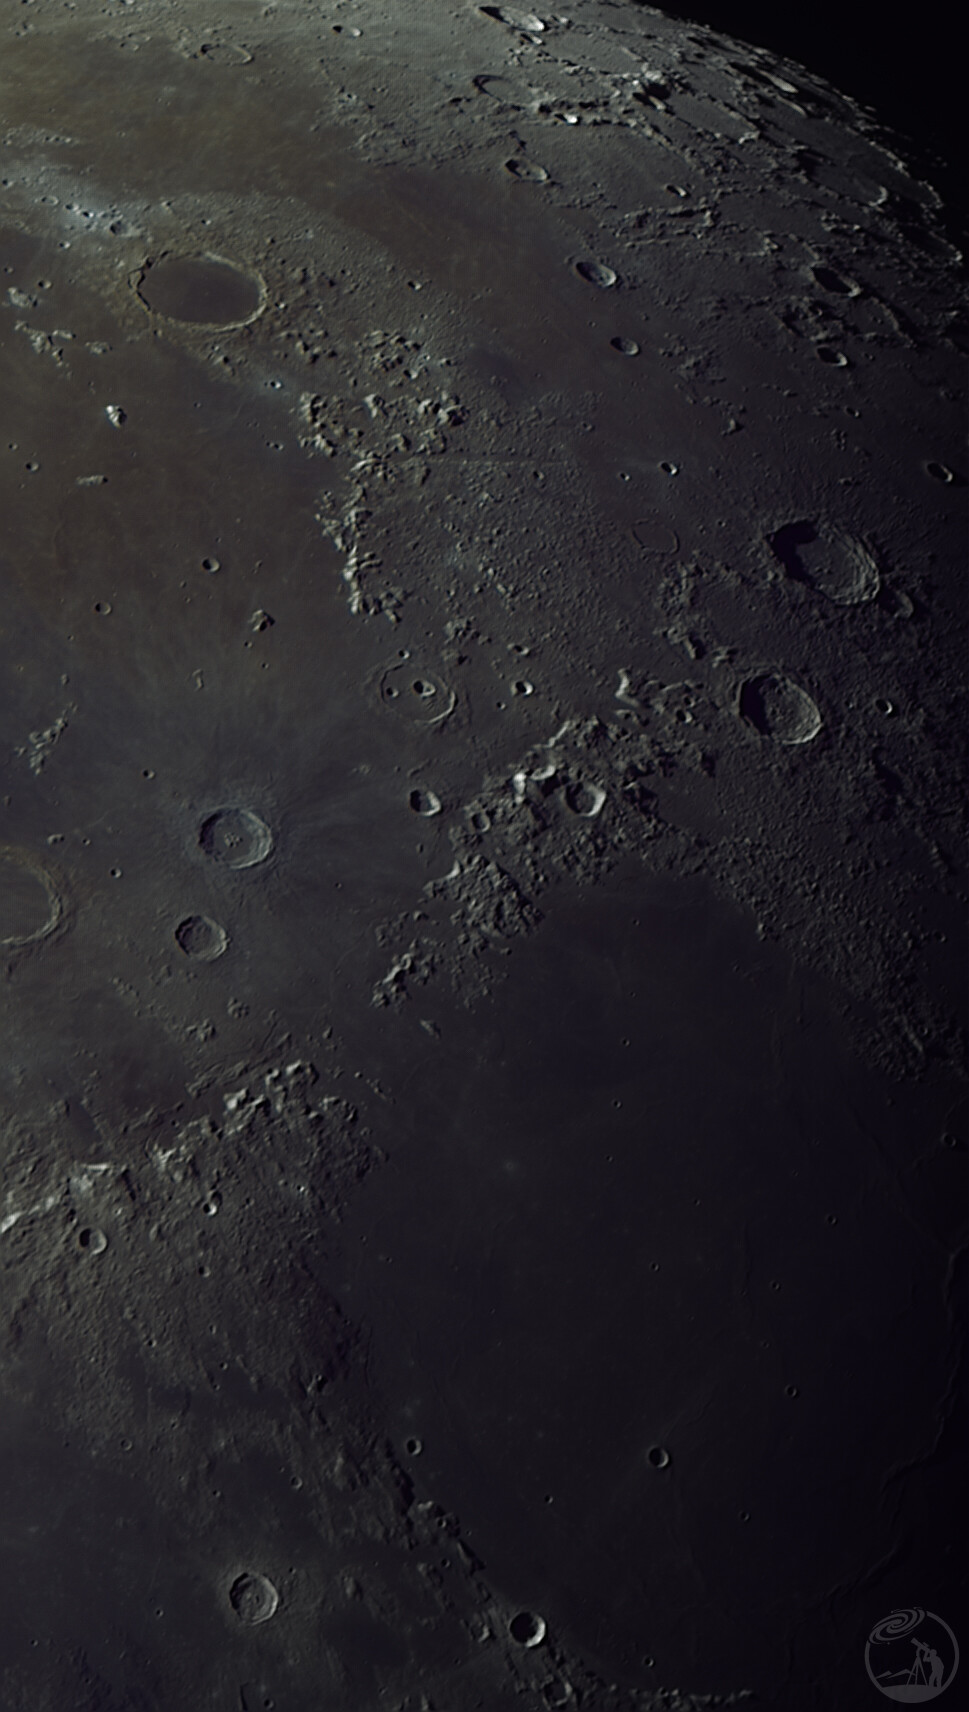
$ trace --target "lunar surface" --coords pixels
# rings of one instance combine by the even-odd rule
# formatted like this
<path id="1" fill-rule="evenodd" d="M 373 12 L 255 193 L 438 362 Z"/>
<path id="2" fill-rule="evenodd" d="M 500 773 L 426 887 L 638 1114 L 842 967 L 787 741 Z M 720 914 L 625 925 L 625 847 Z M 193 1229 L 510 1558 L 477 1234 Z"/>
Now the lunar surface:
<path id="1" fill-rule="evenodd" d="M 914 1602 L 964 1635 L 965 867 L 965 337 L 963 273 L 937 194 L 868 112 L 798 65 L 639 4 L 560 0 L 561 13 L 447 0 L 125 0 L 105 5 L 0 0 L 0 562 L 2 1073 L 0 1077 L 0 1704 L 5 1712 L 690 1712 L 705 1706 L 843 1712 L 878 1703 L 865 1642 Z"/>

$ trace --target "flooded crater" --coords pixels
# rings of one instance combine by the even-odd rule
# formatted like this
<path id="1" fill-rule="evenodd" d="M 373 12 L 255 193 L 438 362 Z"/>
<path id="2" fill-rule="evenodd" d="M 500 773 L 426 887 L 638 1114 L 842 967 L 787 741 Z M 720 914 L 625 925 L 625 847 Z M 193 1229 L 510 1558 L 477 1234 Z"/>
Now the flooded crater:
<path id="1" fill-rule="evenodd" d="M 191 324 L 222 327 L 244 325 L 260 314 L 264 301 L 264 288 L 260 278 L 226 259 L 207 254 L 182 256 L 166 252 L 156 259 L 149 259 L 134 279 L 136 294 L 147 309 L 169 319 Z"/>
<path id="2" fill-rule="evenodd" d="M 51 933 L 62 919 L 63 905 L 51 878 L 27 852 L 11 847 L 0 847 L 0 947 L 12 950 L 37 942 Z"/>

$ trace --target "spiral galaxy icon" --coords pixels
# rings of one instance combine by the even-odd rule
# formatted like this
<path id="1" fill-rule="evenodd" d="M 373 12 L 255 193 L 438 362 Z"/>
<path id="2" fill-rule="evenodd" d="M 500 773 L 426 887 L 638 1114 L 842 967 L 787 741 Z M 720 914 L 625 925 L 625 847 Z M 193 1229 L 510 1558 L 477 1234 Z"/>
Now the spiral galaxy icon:
<path id="1" fill-rule="evenodd" d="M 871 1632 L 868 1640 L 873 1644 L 882 1644 L 901 1638 L 910 1633 L 923 1621 L 926 1612 L 919 1608 L 894 1611 L 890 1616 L 880 1621 Z"/>

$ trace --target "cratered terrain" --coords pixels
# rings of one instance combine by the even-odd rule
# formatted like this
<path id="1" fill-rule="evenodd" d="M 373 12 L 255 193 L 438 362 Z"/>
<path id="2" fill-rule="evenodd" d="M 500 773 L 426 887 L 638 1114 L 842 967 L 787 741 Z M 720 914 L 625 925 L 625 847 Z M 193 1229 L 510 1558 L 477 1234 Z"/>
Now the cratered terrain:
<path id="1" fill-rule="evenodd" d="M 0 937 L 3 941 L 0 1234 L 0 1704 L 5 1712 L 672 1712 L 741 1704 L 797 1712 L 875 1705 L 864 1649 L 873 1624 L 912 1604 L 962 1622 L 960 1424 L 965 1155 L 965 342 L 961 267 L 936 194 L 870 114 L 798 65 L 643 6 L 558 0 L 563 14 L 443 0 L 126 1 L 104 5 L 0 0 L 0 493 Z"/>

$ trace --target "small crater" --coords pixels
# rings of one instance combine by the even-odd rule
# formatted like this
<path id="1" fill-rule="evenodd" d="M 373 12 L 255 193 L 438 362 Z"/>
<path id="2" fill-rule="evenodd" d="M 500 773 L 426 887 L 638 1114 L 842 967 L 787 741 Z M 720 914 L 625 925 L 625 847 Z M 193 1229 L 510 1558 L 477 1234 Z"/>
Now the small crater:
<path id="1" fill-rule="evenodd" d="M 261 281 L 229 261 L 209 255 L 179 256 L 168 253 L 148 262 L 136 278 L 135 288 L 139 298 L 148 309 L 169 319 L 205 326 L 238 326 L 253 320 L 262 308 L 264 297 Z"/>
<path id="2" fill-rule="evenodd" d="M 232 1582 L 228 1592 L 229 1603 L 240 1620 L 249 1625 L 261 1624 L 271 1618 L 278 1608 L 279 1600 L 277 1590 L 268 1578 L 256 1572 L 245 1571 Z"/>
<path id="3" fill-rule="evenodd" d="M 109 422 L 113 427 L 118 428 L 122 427 L 127 419 L 127 415 L 123 408 L 116 405 L 110 404 L 105 407 L 105 413 Z"/>
<path id="4" fill-rule="evenodd" d="M 889 698 L 885 697 L 877 697 L 874 701 L 875 710 L 880 714 L 884 716 L 893 716 L 896 710 L 895 706 Z"/>
<path id="5" fill-rule="evenodd" d="M 565 1708 L 571 1705 L 574 1699 L 574 1691 L 571 1684 L 567 1679 L 557 1677 L 544 1681 L 541 1691 L 543 1698 L 548 1706 L 554 1708 Z"/>
<path id="6" fill-rule="evenodd" d="M 78 1234 L 78 1246 L 84 1251 L 91 1254 L 101 1254 L 108 1245 L 108 1238 L 102 1230 L 92 1227 L 85 1227 Z"/>
<path id="7" fill-rule="evenodd" d="M 405 1449 L 408 1455 L 412 1457 L 419 1456 L 423 1450 L 423 1444 L 420 1438 L 416 1437 L 410 1437 L 405 1442 Z"/>
<path id="8" fill-rule="evenodd" d="M 820 344 L 815 347 L 817 356 L 819 360 L 829 366 L 845 367 L 849 366 L 849 360 L 845 354 L 832 345 Z"/>
<path id="9" fill-rule="evenodd" d="M 544 1640 L 547 1630 L 545 1620 L 538 1614 L 527 1611 L 520 1611 L 509 1620 L 508 1629 L 511 1636 L 521 1647 L 532 1648 L 537 1646 Z"/>
<path id="10" fill-rule="evenodd" d="M 93 610 L 97 614 L 103 616 L 109 615 L 112 611 L 112 604 L 108 601 L 99 601 L 94 604 Z"/>
<path id="11" fill-rule="evenodd" d="M 614 270 L 602 263 L 592 260 L 581 260 L 575 264 L 574 272 L 585 281 L 601 289 L 605 289 L 615 286 L 618 280 L 618 276 Z"/>
<path id="12" fill-rule="evenodd" d="M 228 937 L 224 929 L 212 920 L 202 915 L 192 915 L 182 920 L 175 929 L 174 936 L 182 951 L 193 960 L 213 961 L 224 953 L 228 944 Z"/>
<path id="13" fill-rule="evenodd" d="M 810 520 L 801 520 L 784 526 L 768 539 L 773 552 L 792 578 L 809 584 L 837 605 L 855 605 L 869 602 L 878 596 L 881 586 L 881 575 L 874 555 L 864 542 L 835 527 Z"/>
<path id="14" fill-rule="evenodd" d="M 938 461 L 929 461 L 924 465 L 927 474 L 941 483 L 950 484 L 954 481 L 954 472 L 948 467 Z"/>
<path id="15" fill-rule="evenodd" d="M 233 869 L 249 868 L 265 860 L 273 846 L 272 834 L 265 822 L 256 814 L 246 808 L 227 807 L 217 810 L 203 821 L 199 831 L 198 842 L 201 849 L 216 862 Z"/>
<path id="16" fill-rule="evenodd" d="M 217 558 L 207 557 L 202 559 L 201 564 L 201 568 L 209 574 L 214 574 L 220 570 L 220 562 Z"/>
<path id="17" fill-rule="evenodd" d="M 568 806 L 573 813 L 582 818 L 594 818 L 598 816 L 606 800 L 606 792 L 601 786 L 582 781 L 578 781 L 571 784 L 566 788 L 565 797 Z"/>
<path id="18" fill-rule="evenodd" d="M 505 162 L 505 170 L 520 181 L 540 183 L 548 181 L 549 175 L 546 169 L 538 164 L 521 157 L 515 157 Z"/>
<path id="19" fill-rule="evenodd" d="M 678 465 L 673 462 L 668 460 L 660 461 L 659 467 L 662 472 L 669 476 L 674 476 L 678 474 Z"/>
<path id="20" fill-rule="evenodd" d="M 777 674 L 767 674 L 745 682 L 740 691 L 739 710 L 742 717 L 764 736 L 785 745 L 803 744 L 815 738 L 823 725 L 819 709 L 810 695 L 787 677 Z"/>
<path id="21" fill-rule="evenodd" d="M 859 295 L 860 288 L 851 281 L 846 280 L 832 269 L 825 266 L 819 266 L 812 269 L 813 279 L 825 290 L 836 295 L 846 296 L 850 297 Z"/>
<path id="22" fill-rule="evenodd" d="M 520 679 L 514 681 L 511 686 L 513 695 L 518 696 L 531 696 L 534 692 L 534 685 L 528 680 Z"/>
<path id="23" fill-rule="evenodd" d="M 528 776 L 532 784 L 542 796 L 546 796 L 556 789 L 560 783 L 558 771 L 554 763 L 546 763 L 538 767 L 533 768 Z"/>
<path id="24" fill-rule="evenodd" d="M 423 817 L 432 817 L 440 814 L 442 805 L 439 798 L 433 791 L 425 789 L 414 789 L 409 795 L 409 805 L 414 812 Z"/>
<path id="25" fill-rule="evenodd" d="M 647 1452 L 647 1461 L 652 1468 L 659 1470 L 669 1467 L 671 1459 L 669 1451 L 665 1447 L 658 1445 L 652 1445 Z"/>
<path id="26" fill-rule="evenodd" d="M 637 341 L 633 338 L 621 335 L 616 335 L 610 341 L 610 346 L 620 354 L 630 357 L 637 356 L 640 352 L 640 347 Z"/>

